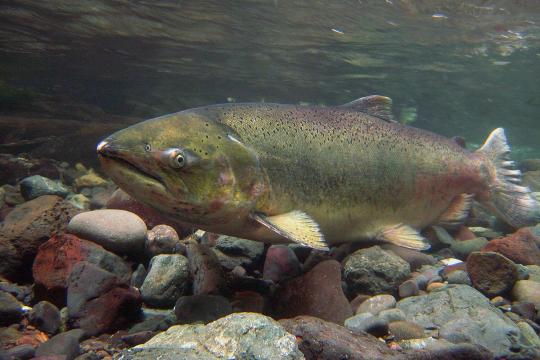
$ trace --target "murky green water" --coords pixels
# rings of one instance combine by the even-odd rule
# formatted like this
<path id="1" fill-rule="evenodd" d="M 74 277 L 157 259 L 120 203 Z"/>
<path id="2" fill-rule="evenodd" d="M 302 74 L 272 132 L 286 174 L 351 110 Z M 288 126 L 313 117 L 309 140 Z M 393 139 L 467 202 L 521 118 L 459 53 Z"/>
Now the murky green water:
<path id="1" fill-rule="evenodd" d="M 461 135 L 472 145 L 481 143 L 492 128 L 502 126 L 507 130 L 516 158 L 538 157 L 540 128 L 540 1 L 434 1 L 285 1 L 281 0 L 249 1 L 93 1 L 83 2 L 18 0 L 0 5 L 0 152 L 28 152 L 34 155 L 66 160 L 93 160 L 95 143 L 112 130 L 141 119 L 196 106 L 227 101 L 338 104 L 373 93 L 393 97 L 395 115 L 412 125 L 432 130 L 448 136 Z"/>

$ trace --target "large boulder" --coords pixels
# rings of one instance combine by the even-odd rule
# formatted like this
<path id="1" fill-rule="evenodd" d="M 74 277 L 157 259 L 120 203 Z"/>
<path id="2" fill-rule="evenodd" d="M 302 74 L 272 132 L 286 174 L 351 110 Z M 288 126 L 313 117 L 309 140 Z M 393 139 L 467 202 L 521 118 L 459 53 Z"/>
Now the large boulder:
<path id="1" fill-rule="evenodd" d="M 343 324 L 344 320 L 353 315 L 351 307 L 343 292 L 341 284 L 341 268 L 339 263 L 334 260 L 327 260 L 318 264 L 311 270 L 302 276 L 292 279 L 284 284 L 282 288 L 276 293 L 274 303 L 276 304 L 275 308 L 276 316 L 282 318 L 286 318 L 301 315 L 309 315 L 340 324 Z"/>
<path id="2" fill-rule="evenodd" d="M 124 281 L 129 281 L 131 274 L 131 270 L 128 264 L 120 257 L 106 250 L 102 247 L 90 241 L 80 239 L 73 235 L 67 234 L 64 234 L 55 236 L 40 246 L 32 268 L 33 275 L 36 285 L 36 291 L 39 297 L 46 298 L 58 305 L 63 305 L 67 281 L 74 265 L 79 262 L 86 261 L 94 264 L 112 273 Z"/>
<path id="3" fill-rule="evenodd" d="M 305 358 L 298 348 L 296 337 L 286 332 L 281 325 L 272 319 L 263 315 L 251 313 L 235 313 L 205 325 L 179 325 L 171 327 L 167 331 L 157 335 L 144 344 L 124 352 L 122 358 L 128 360 L 173 359 L 196 360 L 238 359 L 297 360 Z"/>
<path id="4" fill-rule="evenodd" d="M 426 295 L 411 297 L 402 300 L 397 303 L 397 308 L 402 310 L 406 315 L 406 319 L 428 328 L 432 327 L 439 328 L 440 337 L 454 343 L 460 343 L 465 342 L 480 345 L 487 348 L 498 357 L 505 357 L 509 359 L 526 358 L 531 355 L 528 348 L 522 344 L 520 329 L 497 308 L 492 305 L 489 300 L 472 287 L 465 285 L 450 285 L 439 290 L 435 290 Z"/>
<path id="5" fill-rule="evenodd" d="M 142 302 L 138 291 L 111 273 L 89 262 L 79 262 L 73 268 L 68 280 L 67 303 L 69 322 L 72 327 L 83 329 L 86 335 L 90 336 L 117 330 L 139 315 Z"/>
<path id="6" fill-rule="evenodd" d="M 410 265 L 404 260 L 390 251 L 383 250 L 377 245 L 372 247 L 358 250 L 345 259 L 343 266 L 343 272 L 344 278 L 352 295 L 360 293 L 369 294 L 396 293 L 398 286 L 410 276 Z"/>
<path id="7" fill-rule="evenodd" d="M 15 279 L 29 269 L 40 245 L 49 239 L 53 234 L 64 231 L 67 224 L 70 220 L 79 210 L 58 196 L 46 195 L 19 205 L 9 213 L 0 225 L 0 258 L 4 261 L 0 261 L 0 275 Z"/>
<path id="8" fill-rule="evenodd" d="M 538 240 L 534 235 L 529 228 L 523 228 L 512 234 L 504 238 L 491 240 L 482 250 L 492 252 L 497 252 L 505 256 L 516 263 L 527 265 L 540 265 L 540 250 L 537 245 Z"/>

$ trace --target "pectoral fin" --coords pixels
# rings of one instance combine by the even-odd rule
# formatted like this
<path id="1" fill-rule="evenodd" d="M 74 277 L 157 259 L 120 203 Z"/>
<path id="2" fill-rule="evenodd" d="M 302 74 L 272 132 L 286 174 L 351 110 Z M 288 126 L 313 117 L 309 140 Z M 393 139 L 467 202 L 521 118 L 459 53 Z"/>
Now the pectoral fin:
<path id="1" fill-rule="evenodd" d="M 403 247 L 416 250 L 426 250 L 430 248 L 430 245 L 425 238 L 416 231 L 416 230 L 409 226 L 404 224 L 399 224 L 391 226 L 382 229 L 376 237 L 378 240 L 387 242 Z"/>
<path id="2" fill-rule="evenodd" d="M 329 250 L 328 246 L 325 241 L 323 234 L 321 233 L 318 225 L 310 216 L 303 212 L 298 210 L 287 213 L 273 216 L 267 216 L 257 213 L 251 215 L 251 218 L 276 233 L 294 242 L 317 249 L 324 250 Z"/>

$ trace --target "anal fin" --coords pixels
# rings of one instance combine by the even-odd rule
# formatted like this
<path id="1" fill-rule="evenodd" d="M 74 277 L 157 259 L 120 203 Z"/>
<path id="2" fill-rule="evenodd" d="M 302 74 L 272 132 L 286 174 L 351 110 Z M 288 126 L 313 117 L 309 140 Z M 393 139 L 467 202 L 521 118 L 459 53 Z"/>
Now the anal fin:
<path id="1" fill-rule="evenodd" d="M 251 215 L 251 218 L 276 233 L 294 242 L 313 248 L 323 250 L 327 250 L 329 249 L 317 223 L 307 214 L 299 210 L 295 210 L 288 213 L 271 216 L 267 216 L 263 214 L 256 213 Z"/>
<path id="2" fill-rule="evenodd" d="M 416 250 L 426 250 L 430 248 L 430 245 L 424 237 L 418 233 L 419 232 L 407 225 L 401 224 L 402 223 L 387 227 L 383 229 L 377 234 L 376 239 L 382 241 L 388 242 L 398 246 Z"/>
<path id="3" fill-rule="evenodd" d="M 473 201 L 474 195 L 464 193 L 459 195 L 454 198 L 447 209 L 440 216 L 437 222 L 438 225 L 445 227 L 450 227 L 458 225 L 464 222 L 468 215 Z"/>

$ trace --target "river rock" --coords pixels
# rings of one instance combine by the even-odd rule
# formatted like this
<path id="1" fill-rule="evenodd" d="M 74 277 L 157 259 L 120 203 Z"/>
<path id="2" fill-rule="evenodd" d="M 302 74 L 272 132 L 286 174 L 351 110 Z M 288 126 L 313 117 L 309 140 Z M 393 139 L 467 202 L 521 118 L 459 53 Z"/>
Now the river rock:
<path id="1" fill-rule="evenodd" d="M 49 334 L 55 334 L 59 329 L 61 325 L 61 318 L 59 309 L 51 303 L 46 301 L 41 301 L 34 305 L 29 315 L 30 323 L 40 330 Z"/>
<path id="2" fill-rule="evenodd" d="M 520 332 L 513 322 L 503 315 L 501 311 L 495 307 L 478 291 L 466 285 L 450 285 L 444 288 L 434 291 L 426 295 L 406 298 L 397 303 L 397 308 L 401 309 L 406 315 L 407 319 L 424 327 L 440 327 L 439 333 L 441 338 L 454 342 L 468 342 L 486 347 L 499 357 L 505 357 L 516 356 L 523 349 L 519 341 Z"/>
<path id="3" fill-rule="evenodd" d="M 540 309 L 540 283 L 534 281 L 528 280 L 520 280 L 515 283 L 511 293 L 513 301 L 523 302 L 527 302 L 534 303 L 537 309 Z"/>
<path id="4" fill-rule="evenodd" d="M 172 307 L 180 296 L 189 290 L 189 269 L 187 257 L 177 254 L 161 254 L 153 257 L 150 263 L 150 267 L 147 275 L 140 289 L 143 301 L 150 306 L 159 307 Z"/>
<path id="5" fill-rule="evenodd" d="M 44 195 L 18 206 L 8 214 L 0 226 L 0 258 L 4 261 L 0 262 L 0 275 L 15 279 L 31 268 L 31 264 L 39 246 L 50 238 L 52 234 L 64 231 L 67 223 L 79 210 L 58 196 Z"/>
<path id="6" fill-rule="evenodd" d="M 295 336 L 298 342 L 299 347 L 306 359 L 310 360 L 323 359 L 346 359 L 351 360 L 384 359 L 391 358 L 395 353 L 391 350 L 382 342 L 370 334 L 364 333 L 354 334 L 344 327 L 331 322 L 327 322 L 321 319 L 309 316 L 301 316 L 291 319 L 280 320 L 280 322 L 287 331 Z"/>
<path id="7" fill-rule="evenodd" d="M 283 284 L 282 288 L 275 294 L 275 308 L 276 316 L 282 318 L 287 318 L 302 315 L 308 315 L 317 317 L 327 321 L 343 324 L 344 320 L 353 315 L 351 307 L 343 292 L 341 284 L 341 268 L 339 263 L 334 260 L 327 260 L 318 264 L 311 270 L 302 276 L 290 280 Z"/>
<path id="8" fill-rule="evenodd" d="M 79 343 L 85 333 L 80 329 L 74 329 L 64 332 L 53 337 L 44 343 L 38 346 L 35 353 L 36 357 L 46 359 L 50 356 L 64 356 L 64 360 L 72 360 L 80 354 L 80 347 Z"/>
<path id="9" fill-rule="evenodd" d="M 46 158 L 31 158 L 21 155 L 16 156 L 9 154 L 0 154 L 0 175 L 0 184 L 6 183 L 10 184 L 14 184 L 26 177 L 37 174 L 51 178 L 60 178 L 60 173 L 56 164 L 55 160 Z"/>
<path id="10" fill-rule="evenodd" d="M 183 296 L 179 298 L 175 305 L 174 309 L 178 324 L 189 324 L 201 322 L 206 324 L 233 313 L 232 307 L 228 300 L 222 296 L 216 295 L 194 295 L 192 296 Z"/>
<path id="11" fill-rule="evenodd" d="M 418 295 L 420 290 L 419 285 L 422 282 L 417 281 L 417 279 L 419 277 L 423 275 L 419 275 L 417 278 L 407 280 L 398 286 L 398 293 L 400 298 L 406 298 L 404 297 L 414 296 Z"/>
<path id="12" fill-rule="evenodd" d="M 363 332 L 368 333 L 374 336 L 381 337 L 388 333 L 389 326 L 388 322 L 384 319 L 378 317 L 368 312 L 364 312 L 349 318 L 344 321 L 344 326 L 349 330 L 356 334 L 363 333 Z"/>
<path id="13" fill-rule="evenodd" d="M 275 282 L 278 282 L 286 278 L 294 277 L 300 274 L 301 269 L 301 265 L 293 250 L 286 245 L 272 245 L 268 250 L 266 256 L 263 269 L 263 279 L 271 280 Z"/>
<path id="14" fill-rule="evenodd" d="M 467 270 L 474 287 L 490 298 L 507 293 L 511 290 L 518 279 L 518 273 L 515 264 L 510 260 L 501 254 L 494 252 L 472 252 L 467 259 Z"/>
<path id="15" fill-rule="evenodd" d="M 21 360 L 34 359 L 35 357 L 35 350 L 33 346 L 29 344 L 21 344 L 23 345 L 18 345 L 11 348 L 6 351 L 7 357 L 3 358 L 0 349 L 0 359 L 4 360 L 11 359 Z"/>
<path id="16" fill-rule="evenodd" d="M 145 242 L 145 254 L 150 257 L 161 254 L 171 254 L 178 253 L 183 245 L 181 244 L 178 233 L 176 231 L 173 227 L 166 225 L 157 225 L 147 232 Z"/>
<path id="17" fill-rule="evenodd" d="M 117 330 L 139 315 L 142 301 L 139 292 L 111 273 L 91 263 L 82 261 L 74 265 L 68 281 L 67 302 L 69 321 L 72 327 L 83 329 L 86 335 L 96 335 L 104 332 Z"/>
<path id="18" fill-rule="evenodd" d="M 39 175 L 34 175 L 24 179 L 19 183 L 20 189 L 21 194 L 26 201 L 28 201 L 44 195 L 56 195 L 61 197 L 65 197 L 68 195 L 69 191 L 64 185 L 59 182 L 50 179 Z"/>
<path id="19" fill-rule="evenodd" d="M 528 280 L 531 280 L 536 282 L 540 282 L 540 266 L 536 265 L 528 265 L 526 266 L 528 270 L 529 276 Z"/>
<path id="20" fill-rule="evenodd" d="M 253 269 L 259 266 L 262 260 L 264 252 L 264 243 L 230 236 L 220 236 L 216 242 L 215 250 L 221 264 L 228 269 L 231 270 L 236 266 L 241 266 L 247 269 Z"/>
<path id="21" fill-rule="evenodd" d="M 369 298 L 364 301 L 360 304 L 356 310 L 357 315 L 359 313 L 367 312 L 377 316 L 381 311 L 390 309 L 395 307 L 396 303 L 396 299 L 391 295 L 385 294 L 377 295 Z"/>
<path id="22" fill-rule="evenodd" d="M 394 308 L 392 309 L 384 310 L 380 312 L 377 316 L 382 319 L 386 320 L 389 324 L 395 321 L 403 321 L 406 319 L 405 315 L 403 311 L 399 309 Z"/>
<path id="23" fill-rule="evenodd" d="M 378 245 L 372 247 L 358 250 L 344 260 L 343 271 L 344 278 L 352 294 L 365 293 L 372 294 L 391 293 L 395 293 L 399 285 L 410 276 L 410 268 L 409 264 L 398 256 L 391 252 L 382 250 Z"/>
<path id="24" fill-rule="evenodd" d="M 533 234 L 529 228 L 522 228 L 513 234 L 504 238 L 491 240 L 483 249 L 483 251 L 497 252 L 505 256 L 514 262 L 526 265 L 540 265 L 540 250 L 537 245 L 538 240 Z"/>
<path id="25" fill-rule="evenodd" d="M 106 249 L 114 252 L 121 253 L 139 254 L 143 251 L 147 230 L 146 224 L 140 217 L 133 213 L 123 210 L 101 209 L 79 214 L 71 219 L 68 226 L 67 231 L 81 238 L 92 241 L 102 246 Z"/>
<path id="26" fill-rule="evenodd" d="M 460 241 L 453 242 L 450 248 L 457 258 L 464 260 L 468 257 L 469 254 L 476 251 L 480 251 L 488 243 L 487 239 L 480 237 L 475 239 Z"/>
<path id="27" fill-rule="evenodd" d="M 77 189 L 96 187 L 102 186 L 103 187 L 108 185 L 108 182 L 97 174 L 91 168 L 87 174 L 81 176 L 75 179 L 73 183 L 74 187 Z"/>
<path id="28" fill-rule="evenodd" d="M 23 314 L 22 304 L 12 295 L 6 292 L 0 290 L 0 326 L 7 326 L 18 322 L 22 318 Z"/>
<path id="29" fill-rule="evenodd" d="M 126 360 L 141 360 L 161 358 L 170 359 L 199 360 L 204 359 L 257 359 L 280 360 L 299 360 L 305 358 L 298 347 L 295 336 L 290 334 L 278 323 L 270 318 L 263 315 L 250 313 L 235 313 L 205 325 L 179 325 L 171 327 L 167 331 L 157 335 L 143 345 L 139 345 L 133 350 L 124 352 L 122 358 Z"/>
<path id="30" fill-rule="evenodd" d="M 66 200 L 75 207 L 80 210 L 81 210 L 85 211 L 90 209 L 91 204 L 91 200 L 89 198 L 82 194 L 74 194 L 67 197 Z"/>
<path id="31" fill-rule="evenodd" d="M 131 274 L 131 270 L 128 264 L 121 258 L 98 245 L 90 241 L 80 239 L 73 235 L 67 234 L 62 234 L 53 237 L 42 245 L 40 247 L 32 268 L 33 275 L 36 285 L 36 291 L 39 297 L 48 299 L 56 305 L 61 306 L 65 303 L 65 290 L 67 287 L 67 281 L 74 265 L 81 261 L 86 261 L 94 264 L 112 273 L 124 281 L 129 281 Z"/>
<path id="32" fill-rule="evenodd" d="M 463 270 L 457 270 L 450 272 L 446 277 L 446 281 L 450 284 L 462 284 L 471 286 L 472 282 L 467 271 Z"/>
<path id="33" fill-rule="evenodd" d="M 189 263 L 190 276 L 193 282 L 193 294 L 196 295 L 219 294 L 224 284 L 223 276 L 220 263 L 214 252 L 207 246 L 193 242 L 192 242 L 187 243 L 187 256 Z"/>
<path id="34" fill-rule="evenodd" d="M 395 337 L 395 340 L 400 340 L 417 339 L 424 338 L 426 335 L 423 327 L 415 323 L 407 321 L 396 321 L 389 324 L 389 333 Z"/>
<path id="35" fill-rule="evenodd" d="M 409 263 L 411 271 L 417 270 L 424 265 L 434 265 L 437 261 L 433 256 L 419 251 L 406 248 L 398 246 L 391 244 L 384 244 L 380 247 L 385 250 L 389 250 L 397 255 L 407 262 Z"/>

